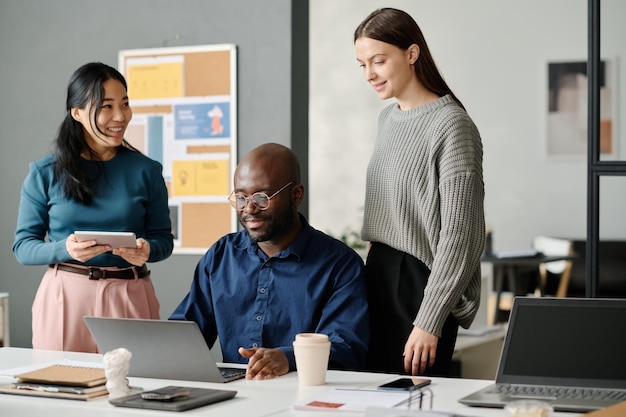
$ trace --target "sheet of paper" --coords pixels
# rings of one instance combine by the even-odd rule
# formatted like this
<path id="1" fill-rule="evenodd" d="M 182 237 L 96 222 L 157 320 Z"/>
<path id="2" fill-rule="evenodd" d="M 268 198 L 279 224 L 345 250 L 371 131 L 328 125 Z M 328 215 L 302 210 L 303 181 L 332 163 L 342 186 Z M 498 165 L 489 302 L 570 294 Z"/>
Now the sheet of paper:
<path id="1" fill-rule="evenodd" d="M 367 407 L 372 407 L 391 408 L 407 402 L 409 397 L 408 391 L 400 391 L 398 392 L 388 391 L 366 390 L 356 389 L 329 389 L 319 393 L 316 395 L 293 405 L 293 409 L 308 410 L 341 411 L 353 411 L 364 412 Z"/>
<path id="2" fill-rule="evenodd" d="M 364 417 L 407 417 L 411 416 L 420 417 L 463 417 L 463 416 L 449 412 L 443 411 L 421 410 L 410 410 L 412 411 L 393 409 L 383 408 L 367 407 Z"/>

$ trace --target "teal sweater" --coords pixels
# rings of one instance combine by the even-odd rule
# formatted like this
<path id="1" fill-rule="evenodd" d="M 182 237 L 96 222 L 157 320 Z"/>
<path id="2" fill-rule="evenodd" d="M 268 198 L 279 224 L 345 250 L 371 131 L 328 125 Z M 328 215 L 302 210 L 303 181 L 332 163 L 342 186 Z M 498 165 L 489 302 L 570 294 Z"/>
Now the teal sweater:
<path id="1" fill-rule="evenodd" d="M 76 230 L 119 231 L 133 231 L 138 238 L 143 238 L 150 243 L 149 263 L 166 259 L 173 251 L 173 239 L 170 222 L 167 191 L 163 177 L 161 164 L 143 155 L 120 148 L 116 156 L 110 160 L 104 162 L 104 172 L 95 185 L 95 196 L 91 205 L 86 206 L 65 197 L 60 186 L 54 179 L 55 155 L 48 155 L 30 164 L 30 169 L 22 187 L 13 251 L 18 261 L 25 265 L 41 265 L 63 262 L 81 263 L 70 258 L 65 247 L 66 238 Z M 107 253 L 98 256 L 84 263 L 86 265 L 127 267 L 131 265 L 120 257 Z M 96 168 L 96 162 L 83 160 L 85 170 L 93 172 Z"/>
<path id="2" fill-rule="evenodd" d="M 435 101 L 413 109 L 401 111 L 396 103 L 383 109 L 380 115 L 378 135 L 373 154 L 368 166 L 362 240 L 382 243 L 420 259 L 431 271 L 422 302 L 413 324 L 428 332 L 439 335 L 447 317 L 451 312 L 463 327 L 469 327 L 479 306 L 481 281 L 480 260 L 484 245 L 485 228 L 483 203 L 484 193 L 482 170 L 482 145 L 478 130 L 466 112 L 448 95 Z"/>

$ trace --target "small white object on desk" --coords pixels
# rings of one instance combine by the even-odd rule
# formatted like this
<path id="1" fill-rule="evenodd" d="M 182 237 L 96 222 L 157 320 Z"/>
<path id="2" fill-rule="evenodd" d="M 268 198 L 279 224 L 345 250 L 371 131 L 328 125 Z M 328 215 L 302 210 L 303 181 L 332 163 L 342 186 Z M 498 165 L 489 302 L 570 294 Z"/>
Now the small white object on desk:
<path id="1" fill-rule="evenodd" d="M 106 379 L 107 377 L 106 387 L 109 393 L 109 397 L 110 399 L 121 397 L 129 394 L 130 390 L 127 377 L 129 370 L 132 353 L 124 348 L 119 348 L 105 353 L 103 357 L 103 362 Z"/>
<path id="2" fill-rule="evenodd" d="M 553 409 L 547 402 L 530 400 L 520 400 L 509 403 L 504 408 L 504 409 L 509 417 L 549 417 L 552 415 Z"/>

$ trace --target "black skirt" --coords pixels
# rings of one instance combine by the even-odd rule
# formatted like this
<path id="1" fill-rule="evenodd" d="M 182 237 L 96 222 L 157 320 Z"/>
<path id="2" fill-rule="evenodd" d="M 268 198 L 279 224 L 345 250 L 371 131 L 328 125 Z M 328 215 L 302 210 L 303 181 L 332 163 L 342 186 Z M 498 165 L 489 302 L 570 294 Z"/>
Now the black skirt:
<path id="1" fill-rule="evenodd" d="M 430 274 L 429 268 L 417 258 L 380 243 L 372 243 L 367 257 L 366 268 L 366 281 L 370 314 L 371 340 L 366 365 L 367 371 L 405 374 L 403 352 L 409 335 L 413 328 L 413 322 L 421 305 L 425 288 Z M 446 320 L 437 346 L 436 359 L 433 367 L 427 367 L 424 375 L 437 376 L 449 376 L 451 363 L 459 325 L 451 314 Z"/>

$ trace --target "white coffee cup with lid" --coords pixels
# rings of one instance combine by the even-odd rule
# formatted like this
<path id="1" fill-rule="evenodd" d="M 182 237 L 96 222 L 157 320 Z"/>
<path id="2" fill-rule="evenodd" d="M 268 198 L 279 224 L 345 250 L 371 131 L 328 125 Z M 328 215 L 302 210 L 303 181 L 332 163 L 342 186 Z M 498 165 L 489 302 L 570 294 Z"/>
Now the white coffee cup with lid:
<path id="1" fill-rule="evenodd" d="M 329 360 L 331 343 L 327 335 L 318 333 L 301 333 L 296 335 L 293 345 L 299 384 L 305 386 L 325 385 L 326 376 Z"/>

